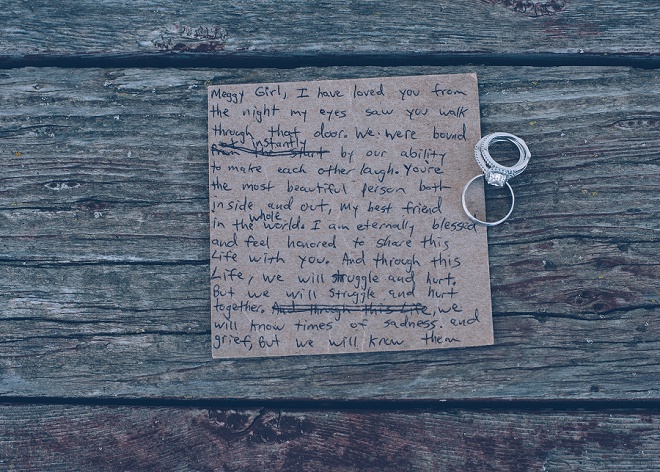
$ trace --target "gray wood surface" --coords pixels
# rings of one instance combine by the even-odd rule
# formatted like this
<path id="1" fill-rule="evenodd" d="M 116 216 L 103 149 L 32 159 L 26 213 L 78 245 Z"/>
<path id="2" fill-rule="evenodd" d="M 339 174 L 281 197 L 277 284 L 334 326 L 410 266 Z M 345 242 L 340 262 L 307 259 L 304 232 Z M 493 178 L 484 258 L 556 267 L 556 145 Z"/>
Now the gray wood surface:
<path id="1" fill-rule="evenodd" d="M 0 26 L 0 66 L 23 60 L 54 65 L 64 60 L 108 59 L 135 60 L 136 66 L 145 60 L 202 57 L 213 58 L 220 67 L 240 57 L 277 64 L 296 56 L 299 64 L 287 62 L 288 66 L 299 66 L 301 57 L 311 61 L 322 57 L 331 61 L 364 65 L 367 57 L 373 57 L 371 63 L 393 60 L 402 61 L 471 55 L 486 61 L 524 55 L 526 60 L 534 60 L 533 54 L 542 55 L 551 62 L 554 56 L 606 56 L 607 60 L 638 58 L 659 59 L 660 16 L 656 2 L 645 0 L 602 0 L 597 2 L 581 0 L 439 0 L 431 2 L 400 1 L 373 1 L 276 2 L 265 0 L 245 2 L 199 2 L 182 4 L 158 0 L 119 2 L 113 0 L 61 1 L 34 0 L 27 2 L 3 2 Z"/>
<path id="2" fill-rule="evenodd" d="M 660 6 L 655 0 L 582 0 L 290 1 L 210 2 L 35 0 L 0 4 L 0 402 L 0 470 L 286 470 L 650 471 L 660 463 L 660 243 Z M 457 350 L 239 360 L 211 360 L 206 86 L 210 84 L 448 73 L 479 73 L 482 132 L 505 131 L 524 137 L 534 155 L 526 172 L 515 179 L 516 209 L 511 219 L 488 232 L 495 335 L 495 346 Z M 487 192 L 488 211 L 505 212 L 509 201 L 496 192 Z"/>
<path id="3" fill-rule="evenodd" d="M 0 71 L 0 304 L 0 395 L 9 398 L 50 397 L 296 400 L 658 400 L 660 396 L 660 253 L 659 249 L 660 73 L 656 70 L 604 67 L 536 68 L 362 67 L 358 68 L 240 69 L 94 69 L 26 68 Z M 511 221 L 488 232 L 496 346 L 463 350 L 222 361 L 212 361 L 210 352 L 206 92 L 207 84 L 457 72 L 476 71 L 479 76 L 483 133 L 505 130 L 525 138 L 534 155 L 527 171 L 516 180 L 517 207 Z M 495 212 L 508 202 L 489 192 L 486 205 Z M 518 15 L 503 5 L 474 4 Z"/>
<path id="4" fill-rule="evenodd" d="M 613 411 L 606 413 L 541 410 L 532 412 L 501 410 L 468 411 L 462 410 L 438 411 L 287 411 L 266 409 L 230 410 L 187 408 L 101 407 L 33 405 L 0 408 L 0 467 L 4 470 L 38 470 L 61 471 L 80 470 L 201 471 L 301 471 L 305 470 L 362 471 L 529 471 L 567 472 L 576 470 L 613 471 L 656 470 L 660 453 L 660 430 L 655 412 L 643 410 L 629 412 Z"/>

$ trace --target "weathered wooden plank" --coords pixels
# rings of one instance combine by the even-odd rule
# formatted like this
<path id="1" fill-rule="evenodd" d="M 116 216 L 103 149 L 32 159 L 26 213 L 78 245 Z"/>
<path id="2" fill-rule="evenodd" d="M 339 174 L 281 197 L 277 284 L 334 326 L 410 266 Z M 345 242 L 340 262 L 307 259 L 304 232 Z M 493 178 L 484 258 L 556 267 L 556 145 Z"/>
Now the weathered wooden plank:
<path id="1" fill-rule="evenodd" d="M 511 221 L 489 232 L 496 347 L 460 351 L 211 362 L 210 356 L 205 84 L 426 73 L 466 72 L 467 68 L 333 68 L 327 69 L 274 70 L 20 69 L 0 73 L 0 154 L 4 162 L 0 183 L 0 314 L 4 329 L 0 341 L 0 394 L 7 396 L 252 398 L 267 399 L 659 399 L 660 368 L 655 354 L 659 346 L 660 255 L 658 250 L 659 72 L 623 68 L 479 68 L 483 131 L 507 130 L 525 138 L 534 153 L 529 169 L 514 182 L 519 203 Z M 494 210 L 507 202 L 489 194 L 487 202 Z"/>
<path id="2" fill-rule="evenodd" d="M 13 210 L 9 236 L 54 236 L 81 235 L 105 234 L 110 227 L 115 233 L 145 234 L 175 237 L 197 233 L 206 222 L 206 127 L 205 83 L 286 80 L 468 70 L 464 68 L 382 68 L 346 69 L 339 68 L 286 71 L 250 70 L 218 72 L 203 70 L 113 70 L 23 69 L 1 74 L 0 83 L 4 107 L 2 118 L 2 149 L 5 167 L 1 207 Z M 552 236 L 600 239 L 604 241 L 655 241 L 657 199 L 658 109 L 660 82 L 657 72 L 615 68 L 491 69 L 479 68 L 483 133 L 505 128 L 526 138 L 534 148 L 534 158 L 528 171 L 516 180 L 516 189 L 525 203 L 513 217 L 518 217 L 515 238 L 517 242 Z M 98 255 L 83 256 L 78 248 L 68 254 L 64 246 L 53 252 L 44 252 L 43 258 L 77 261 L 98 260 Z M 538 215 L 544 219 L 543 235 L 528 225 Z M 490 235 L 511 242 L 507 224 Z M 58 226 L 56 235 L 43 231 L 46 220 Z M 533 198 L 524 193 L 533 191 L 546 198 Z M 39 260 L 32 247 L 28 259 Z M 580 212 L 579 219 L 565 217 Z M 114 210 L 124 212 L 116 219 Z M 171 213 L 183 213 L 172 220 Z M 142 261 L 151 260 L 148 251 Z"/>
<path id="3" fill-rule="evenodd" d="M 660 428 L 656 411 L 571 412 L 546 410 L 517 412 L 507 411 L 284 411 L 264 409 L 226 410 L 186 408 L 98 407 L 32 405 L 0 408 L 0 467 L 7 470 L 266 470 L 277 471 L 310 470 L 356 471 L 361 470 L 397 471 L 461 470 L 466 471 L 508 470 L 513 471 L 547 470 L 552 471 L 654 470 L 660 460 Z"/>
<path id="4" fill-rule="evenodd" d="M 552 57 L 566 54 L 653 57 L 660 55 L 660 44 L 656 33 L 660 28 L 660 7 L 657 3 L 640 0 L 602 0 L 597 3 L 577 0 L 474 0 L 467 2 L 444 0 L 421 4 L 413 1 L 347 2 L 335 0 L 321 2 L 274 2 L 266 0 L 217 4 L 205 2 L 188 3 L 184 6 L 163 1 L 139 0 L 128 3 L 111 1 L 60 2 L 56 5 L 43 0 L 5 5 L 0 32 L 0 65 L 20 64 L 20 60 L 43 61 L 71 58 L 160 59 L 213 57 L 230 62 L 238 57 L 262 60 L 269 58 L 272 65 L 291 64 L 286 60 L 296 56 L 316 63 L 323 59 L 345 62 L 347 57 L 375 57 L 385 60 L 397 57 L 404 62 L 420 57 L 432 58 L 470 54 L 486 58 L 490 54 L 531 58 L 533 53 Z"/>

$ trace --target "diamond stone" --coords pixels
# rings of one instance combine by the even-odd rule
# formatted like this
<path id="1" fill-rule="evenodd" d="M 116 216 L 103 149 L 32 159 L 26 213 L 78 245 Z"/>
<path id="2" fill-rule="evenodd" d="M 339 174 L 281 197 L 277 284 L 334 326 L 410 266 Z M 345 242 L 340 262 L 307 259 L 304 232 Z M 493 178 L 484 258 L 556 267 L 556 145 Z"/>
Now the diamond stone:
<path id="1" fill-rule="evenodd" d="M 508 178 L 504 174 L 490 171 L 485 175 L 486 180 L 488 184 L 500 187 L 504 186 Z"/>

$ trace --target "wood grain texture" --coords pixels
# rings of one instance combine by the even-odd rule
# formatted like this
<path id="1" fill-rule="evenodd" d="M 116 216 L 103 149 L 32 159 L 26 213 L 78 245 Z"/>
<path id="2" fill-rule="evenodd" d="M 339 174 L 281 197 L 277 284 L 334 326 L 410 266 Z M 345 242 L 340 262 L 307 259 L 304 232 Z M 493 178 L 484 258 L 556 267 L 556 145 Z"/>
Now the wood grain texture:
<path id="1" fill-rule="evenodd" d="M 351 56 L 385 56 L 411 59 L 416 56 L 497 55 L 529 56 L 533 54 L 559 55 L 570 54 L 593 55 L 655 57 L 660 56 L 660 42 L 656 33 L 660 28 L 660 5 L 644 0 L 604 0 L 597 2 L 581 0 L 440 0 L 432 2 L 398 1 L 372 1 L 276 2 L 265 0 L 249 2 L 206 2 L 184 5 L 158 0 L 119 2 L 114 0 L 49 2 L 44 0 L 13 2 L 3 7 L 3 20 L 0 24 L 0 66 L 22 58 L 36 61 L 95 58 L 136 59 L 206 56 L 218 58 L 218 66 L 238 56 L 261 60 L 270 56 L 272 65 L 291 57 L 314 59 L 324 57 L 344 61 Z"/>
<path id="2" fill-rule="evenodd" d="M 660 72 L 623 68 L 502 68 L 343 68 L 280 70 L 68 69 L 17 69 L 0 72 L 0 154 L 3 166 L 0 187 L 0 396 L 310 400 L 420 400 L 565 399 L 660 400 L 660 258 L 659 243 L 660 173 Z M 488 233 L 496 346 L 446 351 L 221 361 L 210 360 L 206 84 L 475 71 L 479 74 L 483 133 L 505 130 L 525 138 L 534 155 L 527 171 L 514 182 L 519 203 L 511 220 Z M 486 203 L 491 211 L 501 211 L 508 202 L 489 192 Z"/>
<path id="3" fill-rule="evenodd" d="M 206 471 L 366 471 L 530 471 L 631 471 L 654 470 L 660 460 L 660 430 L 657 413 L 642 410 L 628 412 L 612 411 L 608 413 L 552 411 L 519 412 L 507 411 L 329 411 L 233 410 L 166 408 L 55 406 L 26 406 L 0 407 L 0 468 L 7 470 L 38 470 L 61 471 L 77 470 Z"/>

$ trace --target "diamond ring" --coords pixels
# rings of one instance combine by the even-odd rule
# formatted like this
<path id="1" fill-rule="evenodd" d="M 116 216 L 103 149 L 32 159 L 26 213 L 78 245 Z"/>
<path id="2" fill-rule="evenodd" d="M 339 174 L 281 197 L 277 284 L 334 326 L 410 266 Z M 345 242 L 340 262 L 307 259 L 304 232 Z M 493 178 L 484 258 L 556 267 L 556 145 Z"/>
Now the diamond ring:
<path id="1" fill-rule="evenodd" d="M 463 190 L 461 200 L 464 211 L 470 220 L 484 226 L 495 226 L 505 221 L 511 214 L 513 210 L 515 202 L 515 198 L 513 190 L 508 182 L 509 179 L 518 175 L 524 171 L 530 159 L 531 154 L 525 142 L 516 136 L 508 133 L 499 132 L 488 135 L 480 139 L 475 147 L 475 158 L 483 173 L 472 178 L 465 186 Z M 467 207 L 465 198 L 467 190 L 472 183 L 483 176 L 488 184 L 499 187 L 507 186 L 511 194 L 511 206 L 508 212 L 502 219 L 492 222 L 481 221 L 471 214 Z M 493 159 L 488 150 L 490 143 L 508 141 L 516 145 L 519 151 L 519 161 L 514 165 L 509 167 L 499 164 Z"/>
<path id="2" fill-rule="evenodd" d="M 518 175 L 524 171 L 529 161 L 531 154 L 525 142 L 516 136 L 508 133 L 500 132 L 496 132 L 481 138 L 475 147 L 475 158 L 484 173 L 487 184 L 502 187 L 509 179 Z M 508 141 L 516 145 L 519 151 L 519 159 L 517 163 L 510 167 L 504 166 L 498 163 L 493 159 L 488 150 L 491 143 L 499 142 Z"/>

